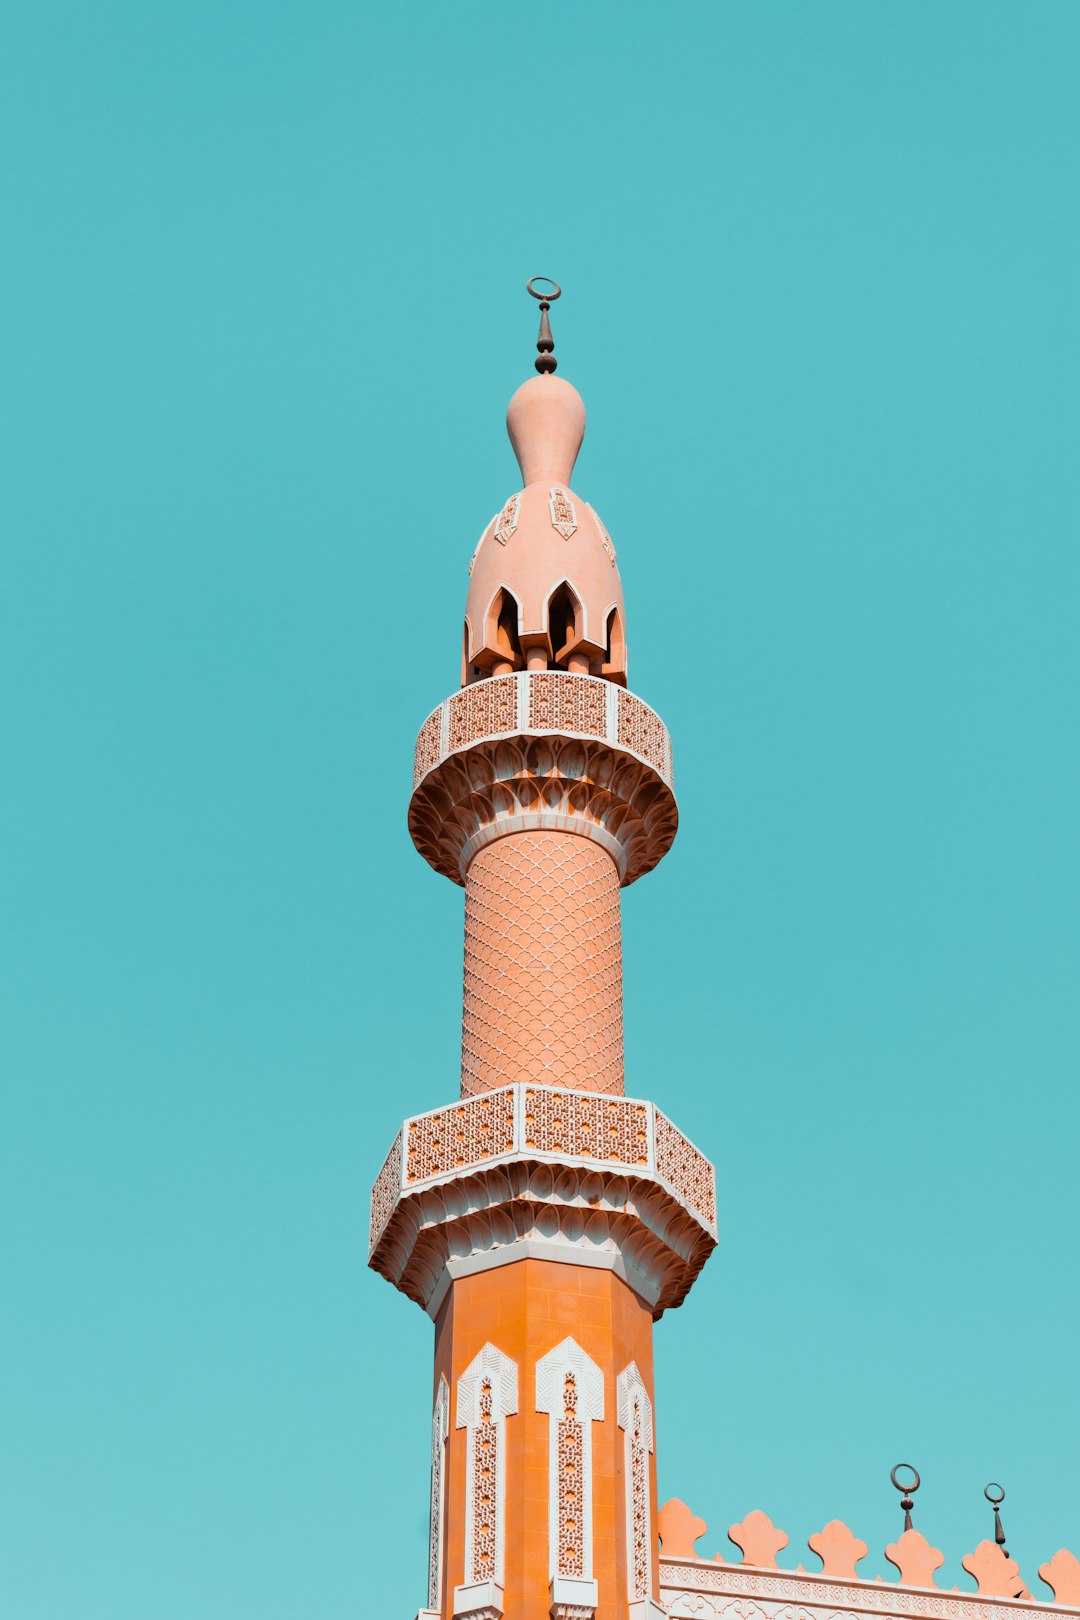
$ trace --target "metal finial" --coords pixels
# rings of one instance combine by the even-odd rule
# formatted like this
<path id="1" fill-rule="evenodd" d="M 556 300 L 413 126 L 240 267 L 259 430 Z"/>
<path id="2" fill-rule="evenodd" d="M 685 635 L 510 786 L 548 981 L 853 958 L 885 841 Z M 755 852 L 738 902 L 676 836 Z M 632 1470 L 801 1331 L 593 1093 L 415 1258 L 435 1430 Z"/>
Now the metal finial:
<path id="1" fill-rule="evenodd" d="M 1003 1553 L 1007 1556 L 1006 1540 L 1000 1517 L 999 1508 L 1005 1497 L 1005 1489 L 995 1482 L 989 1482 L 984 1489 L 984 1495 L 986 1499 L 994 1508 L 995 1543 L 1001 1548 Z"/>
<path id="2" fill-rule="evenodd" d="M 554 355 L 554 343 L 548 317 L 549 305 L 560 297 L 562 289 L 552 278 L 537 276 L 529 279 L 526 284 L 528 293 L 539 301 L 541 315 L 537 345 L 538 357 L 534 363 L 538 374 L 550 374 L 555 372 L 557 365 Z M 553 291 L 546 292 L 536 290 L 534 285 L 536 281 L 549 283 Z"/>
<path id="3" fill-rule="evenodd" d="M 900 1462 L 891 1469 L 890 1478 L 895 1488 L 902 1493 L 901 1507 L 904 1511 L 904 1532 L 912 1529 L 911 1511 L 914 1505 L 913 1496 L 922 1482 L 918 1470 L 912 1465 Z M 897 1476 L 901 1469 L 907 1470 L 914 1476 L 911 1482 L 902 1482 Z"/>

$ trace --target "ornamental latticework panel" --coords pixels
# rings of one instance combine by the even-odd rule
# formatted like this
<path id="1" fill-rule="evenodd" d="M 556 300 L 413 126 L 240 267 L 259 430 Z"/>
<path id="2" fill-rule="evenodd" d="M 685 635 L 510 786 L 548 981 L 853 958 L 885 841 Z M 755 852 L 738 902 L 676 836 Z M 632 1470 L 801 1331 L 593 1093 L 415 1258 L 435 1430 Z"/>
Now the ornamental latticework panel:
<path id="1" fill-rule="evenodd" d="M 648 1121 L 646 1104 L 636 1101 L 525 1088 L 525 1142 L 527 1147 L 543 1153 L 556 1153 L 631 1166 L 648 1165 Z"/>
<path id="2" fill-rule="evenodd" d="M 655 1167 L 658 1174 L 669 1182 L 675 1192 L 714 1228 L 716 1221 L 715 1175 L 711 1164 L 658 1109 L 655 1114 Z"/>
<path id="3" fill-rule="evenodd" d="M 478 852 L 466 874 L 466 900 L 462 1056 L 462 1090 L 465 1095 L 528 1080 L 540 1085 L 583 1087 L 610 1094 L 623 1093 L 622 976 L 619 875 L 611 856 L 590 840 L 556 831 L 537 831 L 501 839 Z"/>
<path id="4" fill-rule="evenodd" d="M 607 690 L 604 684 L 577 676 L 550 672 L 531 674 L 529 681 L 529 726 L 540 730 L 565 731 L 601 737 L 606 735 L 606 708 Z"/>
<path id="5" fill-rule="evenodd" d="M 414 764 L 414 785 L 432 768 L 438 763 L 441 757 L 440 742 L 441 718 L 441 709 L 430 716 L 421 729 L 416 744 Z"/>
<path id="6" fill-rule="evenodd" d="M 575 1373 L 567 1371 L 564 1383 L 564 1415 L 558 1424 L 556 1457 L 558 1473 L 557 1485 L 558 1507 L 558 1573 L 571 1577 L 584 1575 L 583 1513 L 585 1509 L 583 1427 L 577 1415 L 577 1390 Z"/>
<path id="7" fill-rule="evenodd" d="M 498 1430 L 493 1418 L 493 1396 L 491 1379 L 484 1379 L 479 1397 L 480 1421 L 472 1432 L 473 1454 L 472 1487 L 472 1520 L 473 1530 L 471 1579 L 476 1582 L 495 1579 L 498 1532 L 498 1475 L 499 1461 Z"/>
<path id="8" fill-rule="evenodd" d="M 453 751 L 466 746 L 477 739 L 513 731 L 517 723 L 516 680 L 511 677 L 481 681 L 455 694 L 448 700 L 449 714 L 449 749 Z"/>
<path id="9" fill-rule="evenodd" d="M 470 1099 L 409 1121 L 405 1177 L 406 1183 L 413 1183 L 511 1151 L 514 1145 L 514 1100 L 512 1091 L 505 1090 Z"/>
<path id="10" fill-rule="evenodd" d="M 634 1400 L 631 1420 L 630 1439 L 630 1493 L 632 1548 L 631 1568 L 633 1597 L 649 1596 L 651 1585 L 651 1551 L 649 1531 L 649 1480 L 648 1454 L 643 1434 L 644 1418 L 639 1400 Z"/>
<path id="11" fill-rule="evenodd" d="M 658 715 L 632 693 L 620 688 L 618 692 L 618 744 L 632 750 L 643 758 L 666 779 L 670 780 L 671 774 L 670 740 L 666 728 Z"/>
<path id="12" fill-rule="evenodd" d="M 374 1246 L 394 1209 L 401 1191 L 401 1163 L 402 1139 L 400 1131 L 375 1181 L 371 1197 L 370 1214 L 370 1247 Z"/>

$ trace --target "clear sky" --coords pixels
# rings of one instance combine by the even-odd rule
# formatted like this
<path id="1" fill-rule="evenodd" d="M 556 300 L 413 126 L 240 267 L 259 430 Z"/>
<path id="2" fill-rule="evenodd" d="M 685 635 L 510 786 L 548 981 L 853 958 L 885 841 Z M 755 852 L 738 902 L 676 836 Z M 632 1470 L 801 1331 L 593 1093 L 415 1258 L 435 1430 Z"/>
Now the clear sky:
<path id="1" fill-rule="evenodd" d="M 574 486 L 602 512 L 620 553 L 633 685 L 671 726 L 683 823 L 672 855 L 625 897 L 627 1091 L 657 1099 L 718 1163 L 722 1241 L 687 1304 L 657 1328 L 659 1482 L 709 1521 L 708 1553 L 752 1506 L 765 1508 L 793 1538 L 783 1561 L 817 1567 L 804 1538 L 838 1515 L 870 1543 L 869 1576 L 901 1523 L 888 1468 L 903 1458 L 924 1471 L 915 1521 L 948 1556 L 941 1582 L 971 1586 L 958 1561 L 992 1526 L 982 1484 L 1002 1481 L 1009 1543 L 1028 1579 L 1062 1543 L 1079 1553 L 1077 1199 L 1080 406 L 1080 6 L 1055 0 L 414 4 L 6 0 L 0 66 L 0 403 L 3 452 L 2 964 L 0 1611 L 16 1620 L 312 1620 L 412 1615 L 424 1597 L 431 1324 L 365 1267 L 367 1192 L 402 1115 L 454 1098 L 458 1083 L 462 898 L 413 853 L 404 823 L 416 729 L 456 682 L 467 563 L 483 524 L 518 484 L 502 412 L 531 367 L 537 315 L 522 286 L 534 272 L 560 278 L 556 352 L 591 412 Z"/>

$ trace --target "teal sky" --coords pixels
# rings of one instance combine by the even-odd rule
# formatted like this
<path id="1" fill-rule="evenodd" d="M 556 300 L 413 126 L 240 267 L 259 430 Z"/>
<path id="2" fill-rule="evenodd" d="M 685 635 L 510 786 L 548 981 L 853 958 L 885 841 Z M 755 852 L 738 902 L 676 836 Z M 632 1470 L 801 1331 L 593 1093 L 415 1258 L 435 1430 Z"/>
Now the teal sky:
<path id="1" fill-rule="evenodd" d="M 992 1526 L 982 1484 L 1002 1481 L 1009 1545 L 1036 1591 L 1038 1563 L 1080 1539 L 1076 1162 L 1080 889 L 1079 813 L 1080 6 L 1055 0 L 369 5 L 293 0 L 167 4 L 6 0 L 0 66 L 0 428 L 3 440 L 2 997 L 0 1610 L 20 1620 L 318 1620 L 412 1615 L 424 1597 L 431 1325 L 365 1267 L 367 1192 L 402 1116 L 453 1098 L 458 1086 L 462 899 L 414 854 L 404 829 L 414 733 L 456 681 L 468 557 L 490 515 L 518 485 L 502 412 L 531 365 L 536 321 L 524 278 L 557 275 L 556 352 L 591 413 L 574 486 L 600 510 L 620 550 L 633 685 L 673 733 L 682 827 L 671 857 L 625 896 L 627 1091 L 655 1098 L 718 1163 L 722 1242 L 686 1306 L 657 1328 L 659 1481 L 709 1521 L 708 1553 L 752 1506 L 769 1511 L 809 1567 L 804 1537 L 840 1515 L 870 1544 L 869 1576 L 901 1525 L 888 1468 L 903 1458 L 924 1471 L 915 1521 L 948 1556 L 941 1584 L 971 1586 L 958 1561 Z"/>

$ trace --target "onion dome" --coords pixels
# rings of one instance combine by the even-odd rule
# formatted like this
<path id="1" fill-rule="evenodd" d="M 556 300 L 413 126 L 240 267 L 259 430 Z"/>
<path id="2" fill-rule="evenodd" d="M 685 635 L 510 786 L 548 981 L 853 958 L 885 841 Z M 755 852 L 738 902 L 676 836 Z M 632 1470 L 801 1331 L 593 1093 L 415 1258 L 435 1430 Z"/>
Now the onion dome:
<path id="1" fill-rule="evenodd" d="M 585 405 L 572 384 L 554 375 L 546 307 L 542 302 L 540 374 L 521 385 L 509 403 L 507 427 L 525 486 L 509 496 L 485 529 L 472 560 L 465 619 L 462 685 L 519 670 L 560 669 L 626 683 L 625 617 L 621 583 L 611 540 L 599 515 L 569 485 L 585 429 Z"/>

